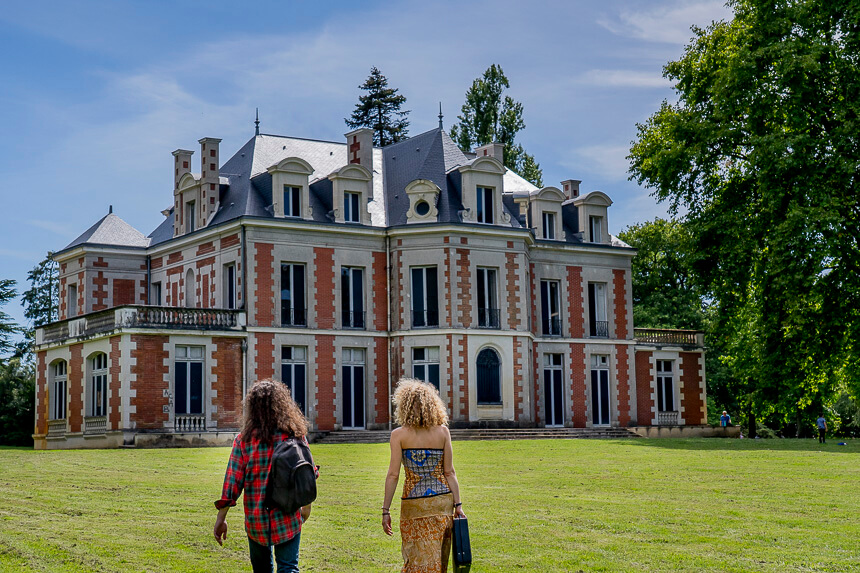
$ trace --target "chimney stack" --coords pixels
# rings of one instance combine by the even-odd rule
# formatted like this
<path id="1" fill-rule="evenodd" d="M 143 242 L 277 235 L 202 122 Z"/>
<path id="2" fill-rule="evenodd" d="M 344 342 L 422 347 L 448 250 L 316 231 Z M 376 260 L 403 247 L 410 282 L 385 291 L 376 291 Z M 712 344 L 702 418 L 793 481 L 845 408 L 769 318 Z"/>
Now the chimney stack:
<path id="1" fill-rule="evenodd" d="M 372 172 L 373 170 L 373 131 L 368 128 L 361 128 L 345 134 L 347 140 L 348 164 L 360 164 Z"/>
<path id="2" fill-rule="evenodd" d="M 481 157 L 488 156 L 493 157 L 503 164 L 504 164 L 504 144 L 495 142 L 479 147 L 475 150 L 476 156 Z"/>
<path id="3" fill-rule="evenodd" d="M 189 150 L 178 149 L 171 153 L 175 159 L 174 191 L 178 190 L 179 182 L 183 175 L 191 171 L 190 162 L 191 164 L 191 157 L 194 152 Z"/>
<path id="4" fill-rule="evenodd" d="M 203 226 L 216 206 L 219 196 L 219 144 L 222 139 L 212 138 L 203 138 L 197 141 L 201 146 L 201 198 L 198 212 L 200 219 L 198 226 Z"/>
<path id="5" fill-rule="evenodd" d="M 572 180 L 566 180 L 561 182 L 562 189 L 567 199 L 572 199 L 578 197 L 580 192 L 580 188 L 581 180 L 570 179 Z"/>

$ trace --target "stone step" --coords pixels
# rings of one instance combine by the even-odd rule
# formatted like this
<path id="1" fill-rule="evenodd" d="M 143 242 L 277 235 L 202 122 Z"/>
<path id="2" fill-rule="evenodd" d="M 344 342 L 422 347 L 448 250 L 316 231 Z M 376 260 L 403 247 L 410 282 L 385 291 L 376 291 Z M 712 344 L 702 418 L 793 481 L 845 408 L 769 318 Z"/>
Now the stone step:
<path id="1" fill-rule="evenodd" d="M 615 439 L 638 438 L 638 434 L 624 428 L 512 428 L 508 429 L 451 429 L 452 440 L 501 440 L 536 439 Z M 375 430 L 373 431 L 338 431 L 320 435 L 314 443 L 330 444 L 347 443 L 383 443 L 389 440 L 390 432 L 386 430 Z"/>

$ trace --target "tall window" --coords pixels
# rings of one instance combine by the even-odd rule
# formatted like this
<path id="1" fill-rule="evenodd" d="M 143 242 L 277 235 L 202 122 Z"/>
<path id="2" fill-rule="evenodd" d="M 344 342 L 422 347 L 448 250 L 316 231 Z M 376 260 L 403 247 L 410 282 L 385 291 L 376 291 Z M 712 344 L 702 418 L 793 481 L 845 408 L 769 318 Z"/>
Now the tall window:
<path id="1" fill-rule="evenodd" d="M 412 349 L 413 367 L 413 377 L 417 379 L 433 384 L 439 390 L 439 347 L 416 347 Z"/>
<path id="2" fill-rule="evenodd" d="M 67 385 L 67 365 L 66 361 L 61 360 L 56 362 L 52 366 L 52 374 L 51 411 L 51 419 L 56 420 L 66 419 Z"/>
<path id="3" fill-rule="evenodd" d="M 500 324 L 499 315 L 499 310 L 497 300 L 496 279 L 497 273 L 496 269 L 477 268 L 477 277 L 478 325 L 484 328 L 499 328 Z"/>
<path id="4" fill-rule="evenodd" d="M 437 267 L 411 267 L 412 295 L 412 327 L 434 327 L 439 325 L 438 306 Z"/>
<path id="5" fill-rule="evenodd" d="M 602 241 L 602 235 L 601 231 L 602 225 L 602 217 L 596 216 L 590 216 L 589 219 L 590 241 L 598 243 Z"/>
<path id="6" fill-rule="evenodd" d="M 91 375 L 90 382 L 90 401 L 88 410 L 90 416 L 106 416 L 107 412 L 107 392 L 108 374 L 107 355 L 104 353 L 96 353 L 90 360 Z"/>
<path id="7" fill-rule="evenodd" d="M 561 336 L 560 297 L 560 286 L 558 281 L 541 280 L 541 304 L 542 334 L 549 336 Z"/>
<path id="8" fill-rule="evenodd" d="M 305 301 L 305 266 L 299 264 L 281 263 L 281 325 L 286 326 L 306 326 Z"/>
<path id="9" fill-rule="evenodd" d="M 343 348 L 343 355 L 342 379 L 343 385 L 343 428 L 364 428 L 364 378 L 366 355 L 365 349 L 359 348 Z"/>
<path id="10" fill-rule="evenodd" d="M 228 309 L 236 309 L 236 265 L 231 263 L 224 266 L 224 306 Z"/>
<path id="11" fill-rule="evenodd" d="M 477 222 L 481 223 L 490 224 L 494 224 L 494 215 L 493 211 L 494 207 L 493 196 L 493 188 L 477 187 Z"/>
<path id="12" fill-rule="evenodd" d="M 150 299 L 150 304 L 153 305 L 160 306 L 162 303 L 162 282 L 156 282 L 151 284 Z"/>
<path id="13" fill-rule="evenodd" d="M 195 297 L 196 293 L 195 277 L 192 269 L 188 269 L 186 273 L 184 284 L 184 289 L 185 307 L 190 308 L 194 308 L 196 305 Z"/>
<path id="14" fill-rule="evenodd" d="M 67 303 L 68 310 L 67 317 L 73 317 L 77 315 L 77 288 L 76 284 L 70 284 L 67 289 L 68 295 L 68 305 Z"/>
<path id="15" fill-rule="evenodd" d="M 185 228 L 186 234 L 195 231 L 196 216 L 195 201 L 190 201 L 186 203 L 185 212 Z"/>
<path id="16" fill-rule="evenodd" d="M 604 283 L 588 283 L 588 290 L 589 320 L 590 337 L 600 337 L 605 338 L 609 337 L 609 326 L 606 311 L 606 297 L 605 293 L 606 289 Z"/>
<path id="17" fill-rule="evenodd" d="M 353 192 L 344 192 L 344 220 L 347 222 L 360 222 L 360 212 L 359 208 L 360 200 L 360 194 Z"/>
<path id="18" fill-rule="evenodd" d="M 547 426 L 562 426 L 564 423 L 563 412 L 564 414 L 563 385 L 563 354 L 544 354 L 544 388 L 545 410 L 545 422 Z"/>
<path id="19" fill-rule="evenodd" d="M 198 414 L 203 414 L 203 371 L 204 363 L 202 346 L 176 346 L 175 361 L 175 397 L 174 401 L 175 407 L 175 414 L 179 415 Z"/>
<path id="20" fill-rule="evenodd" d="M 591 355 L 591 395 L 592 421 L 594 425 L 609 425 L 610 423 L 609 368 L 608 355 Z"/>
<path id="21" fill-rule="evenodd" d="M 341 302 L 343 319 L 342 324 L 344 328 L 352 328 L 361 329 L 365 328 L 364 309 L 364 292 L 363 283 L 364 269 L 352 267 L 342 267 L 341 274 Z"/>
<path id="22" fill-rule="evenodd" d="M 546 212 L 546 210 L 543 214 L 543 239 L 555 240 L 555 214 L 551 212 Z"/>
<path id="23" fill-rule="evenodd" d="M 478 354 L 477 361 L 477 402 L 480 404 L 501 404 L 501 394 L 500 361 L 498 354 L 493 349 L 485 348 Z"/>
<path id="24" fill-rule="evenodd" d="M 675 411 L 674 398 L 674 386 L 673 361 L 669 360 L 656 360 L 658 412 L 670 412 Z"/>
<path id="25" fill-rule="evenodd" d="M 294 187 L 285 185 L 283 195 L 284 215 L 287 217 L 301 217 L 300 205 L 301 187 Z"/>
<path id="26" fill-rule="evenodd" d="M 306 382 L 307 360 L 307 351 L 306 347 L 293 346 L 284 346 L 281 350 L 281 380 L 288 387 L 293 398 L 299 406 L 302 412 L 306 414 Z"/>

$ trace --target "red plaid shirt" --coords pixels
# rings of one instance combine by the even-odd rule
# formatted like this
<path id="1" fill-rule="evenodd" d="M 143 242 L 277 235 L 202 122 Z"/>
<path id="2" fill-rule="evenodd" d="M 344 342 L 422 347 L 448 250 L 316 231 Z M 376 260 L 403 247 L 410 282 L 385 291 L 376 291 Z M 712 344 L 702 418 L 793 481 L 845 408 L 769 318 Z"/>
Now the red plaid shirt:
<path id="1" fill-rule="evenodd" d="M 270 445 L 253 438 L 250 442 L 243 441 L 240 434 L 234 440 L 224 480 L 221 499 L 215 502 L 216 509 L 235 506 L 239 495 L 244 491 L 245 528 L 248 537 L 257 543 L 265 546 L 276 545 L 288 541 L 300 532 L 302 523 L 300 511 L 287 515 L 277 508 L 270 510 L 265 509 L 265 489 L 271 465 L 271 458 L 275 443 L 289 438 L 285 433 L 275 435 L 275 441 Z"/>

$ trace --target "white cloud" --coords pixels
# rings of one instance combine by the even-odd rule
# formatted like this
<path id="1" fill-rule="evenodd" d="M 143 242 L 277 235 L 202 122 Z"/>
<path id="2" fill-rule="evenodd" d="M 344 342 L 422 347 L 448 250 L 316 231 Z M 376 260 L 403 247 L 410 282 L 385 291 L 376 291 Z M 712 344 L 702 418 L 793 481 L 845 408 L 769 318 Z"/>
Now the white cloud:
<path id="1" fill-rule="evenodd" d="M 674 44 L 687 44 L 693 35 L 690 29 L 693 24 L 704 28 L 715 20 L 728 19 L 732 13 L 725 5 L 725 0 L 682 0 L 641 11 L 622 9 L 614 17 L 599 19 L 597 23 L 619 36 L 631 37 L 645 41 Z"/>
<path id="2" fill-rule="evenodd" d="M 75 231 L 71 229 L 69 225 L 55 221 L 32 219 L 27 221 L 28 224 L 34 227 L 52 232 L 63 237 L 72 238 L 75 236 Z M 78 234 L 83 231 L 80 229 Z"/>
<path id="3" fill-rule="evenodd" d="M 561 163 L 570 169 L 582 170 L 605 181 L 627 181 L 627 171 L 629 167 L 629 163 L 625 156 L 629 153 L 629 147 L 624 145 L 596 144 L 596 145 L 579 147 L 573 150 L 571 158 Z"/>
<path id="4" fill-rule="evenodd" d="M 627 70 L 616 70 L 592 69 L 583 74 L 580 81 L 585 84 L 589 85 L 609 87 L 659 88 L 666 88 L 671 86 L 670 82 L 659 73 L 655 73 Z"/>

